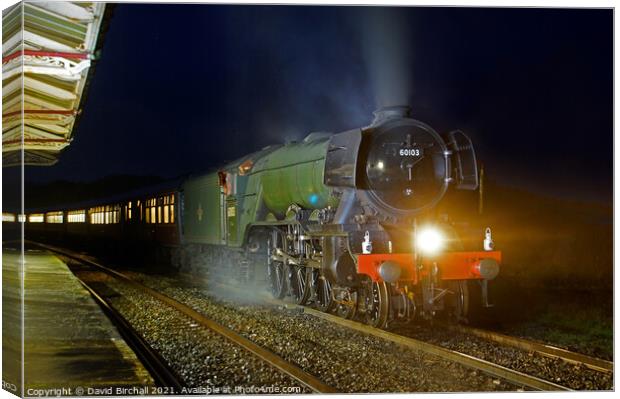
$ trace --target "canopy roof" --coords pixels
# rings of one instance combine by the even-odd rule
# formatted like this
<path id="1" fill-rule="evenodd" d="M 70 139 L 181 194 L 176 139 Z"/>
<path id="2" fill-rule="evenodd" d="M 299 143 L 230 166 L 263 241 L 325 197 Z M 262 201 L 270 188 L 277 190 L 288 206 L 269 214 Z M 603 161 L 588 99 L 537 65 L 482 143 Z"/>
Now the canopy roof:
<path id="1" fill-rule="evenodd" d="M 99 39 L 106 3 L 39 2 L 33 3 L 22 2 L 3 11 L 2 83 L 3 87 L 3 127 L 2 144 L 3 166 L 21 165 L 22 132 L 23 133 L 24 165 L 51 165 L 57 162 L 60 151 L 70 144 L 77 117 L 80 113 L 86 86 L 91 76 L 96 53 L 102 41 Z"/>

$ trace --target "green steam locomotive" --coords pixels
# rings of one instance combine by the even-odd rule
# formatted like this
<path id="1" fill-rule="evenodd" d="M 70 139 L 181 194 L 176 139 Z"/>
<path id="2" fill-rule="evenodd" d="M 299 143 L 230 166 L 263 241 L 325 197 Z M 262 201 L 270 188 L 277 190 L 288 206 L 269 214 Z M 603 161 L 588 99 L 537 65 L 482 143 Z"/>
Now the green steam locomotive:
<path id="1" fill-rule="evenodd" d="M 235 161 L 214 172 L 186 179 L 181 188 L 181 243 L 174 262 L 193 272 L 209 269 L 210 275 L 231 276 L 251 283 L 264 282 L 273 295 L 349 318 L 359 316 L 372 326 L 383 328 L 395 320 L 409 321 L 415 317 L 432 318 L 438 313 L 446 313 L 459 320 L 466 320 L 470 308 L 468 281 L 479 281 L 483 305 L 487 303 L 487 282 L 498 276 L 501 252 L 493 250 L 489 229 L 482 248 L 464 252 L 461 241 L 448 224 L 435 220 L 432 210 L 444 196 L 451 184 L 457 189 L 474 190 L 479 186 L 476 158 L 470 139 L 459 130 L 441 136 L 430 126 L 409 117 L 409 107 L 380 108 L 369 126 L 335 134 L 311 133 L 303 141 L 268 147 Z"/>

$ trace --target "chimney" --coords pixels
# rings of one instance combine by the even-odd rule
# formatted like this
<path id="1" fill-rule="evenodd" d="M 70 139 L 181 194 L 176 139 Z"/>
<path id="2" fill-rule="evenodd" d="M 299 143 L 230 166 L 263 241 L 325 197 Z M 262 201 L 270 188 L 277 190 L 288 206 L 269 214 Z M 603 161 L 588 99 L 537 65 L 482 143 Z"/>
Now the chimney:
<path id="1" fill-rule="evenodd" d="M 374 120 L 372 121 L 371 126 L 375 126 L 380 124 L 388 120 L 393 119 L 402 118 L 406 118 L 410 117 L 411 109 L 409 106 L 401 106 L 392 106 L 382 107 L 377 110 L 373 112 L 374 116 Z"/>

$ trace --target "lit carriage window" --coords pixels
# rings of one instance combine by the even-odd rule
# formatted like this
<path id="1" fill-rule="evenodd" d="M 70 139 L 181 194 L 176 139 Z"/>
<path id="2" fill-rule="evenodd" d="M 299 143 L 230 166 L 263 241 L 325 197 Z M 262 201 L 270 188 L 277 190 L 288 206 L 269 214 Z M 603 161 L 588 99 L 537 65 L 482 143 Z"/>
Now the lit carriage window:
<path id="1" fill-rule="evenodd" d="M 158 219 L 157 220 L 158 223 L 162 223 L 162 208 L 163 207 L 159 206 L 157 208 Z"/>
<path id="2" fill-rule="evenodd" d="M 15 222 L 15 215 L 11 213 L 2 213 L 2 221 L 5 222 Z"/>
<path id="3" fill-rule="evenodd" d="M 44 215 L 42 214 L 32 214 L 28 215 L 28 222 L 33 223 L 42 223 L 44 220 Z"/>
<path id="4" fill-rule="evenodd" d="M 163 223 L 169 223 L 169 206 L 167 205 L 165 205 L 163 215 L 164 219 Z"/>
<path id="5" fill-rule="evenodd" d="M 145 219 L 146 223 L 150 223 L 150 208 L 146 208 L 145 217 Z"/>
<path id="6" fill-rule="evenodd" d="M 103 208 L 104 212 L 103 213 L 103 219 L 105 224 L 115 224 L 119 222 L 120 216 L 120 205 L 108 205 Z"/>
<path id="7" fill-rule="evenodd" d="M 102 206 L 89 209 L 91 224 L 103 224 L 116 223 L 115 220 L 118 221 L 118 214 L 120 211 L 120 207 L 113 208 L 110 206 Z"/>
<path id="8" fill-rule="evenodd" d="M 175 222 L 174 205 L 170 205 L 170 223 L 175 223 Z"/>
<path id="9" fill-rule="evenodd" d="M 151 209 L 151 223 L 156 223 L 156 209 L 157 208 L 153 207 Z"/>
<path id="10" fill-rule="evenodd" d="M 62 211 L 58 211 L 56 212 L 48 212 L 46 215 L 46 223 L 63 223 L 63 213 Z"/>
<path id="11" fill-rule="evenodd" d="M 174 196 L 175 198 L 174 194 L 171 194 L 170 197 L 170 203 L 173 204 L 174 204 Z"/>
<path id="12" fill-rule="evenodd" d="M 127 219 L 130 220 L 132 219 L 132 203 L 131 200 L 128 204 L 128 212 Z"/>
<path id="13" fill-rule="evenodd" d="M 25 222 L 26 218 L 27 217 L 23 214 L 19 214 L 18 217 L 18 222 L 23 223 Z"/>
<path id="14" fill-rule="evenodd" d="M 69 211 L 67 215 L 67 222 L 70 223 L 84 223 L 85 221 L 85 210 L 76 210 L 72 211 Z"/>

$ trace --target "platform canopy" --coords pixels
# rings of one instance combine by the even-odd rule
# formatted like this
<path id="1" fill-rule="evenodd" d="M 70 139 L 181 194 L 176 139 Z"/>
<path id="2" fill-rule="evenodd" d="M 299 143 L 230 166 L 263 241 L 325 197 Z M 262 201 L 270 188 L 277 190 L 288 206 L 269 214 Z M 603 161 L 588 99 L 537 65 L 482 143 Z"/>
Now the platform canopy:
<path id="1" fill-rule="evenodd" d="M 3 86 L 2 99 L 3 124 L 2 139 L 3 166 L 21 165 L 22 133 L 24 154 L 23 163 L 27 165 L 52 165 L 57 162 L 60 152 L 71 143 L 74 128 L 80 113 L 86 88 L 92 75 L 93 65 L 97 55 L 102 24 L 106 3 L 38 2 L 34 3 L 22 2 L 3 11 L 2 82 Z"/>

